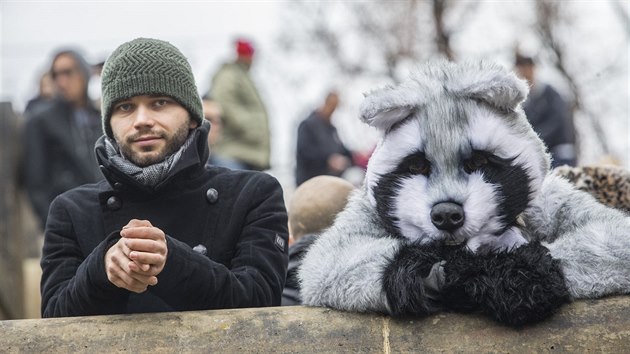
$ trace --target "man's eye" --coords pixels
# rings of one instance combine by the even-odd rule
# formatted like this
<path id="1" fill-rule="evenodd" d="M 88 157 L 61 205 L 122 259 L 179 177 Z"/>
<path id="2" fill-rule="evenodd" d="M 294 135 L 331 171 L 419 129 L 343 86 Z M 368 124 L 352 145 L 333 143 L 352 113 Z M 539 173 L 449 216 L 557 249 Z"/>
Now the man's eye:
<path id="1" fill-rule="evenodd" d="M 115 110 L 124 111 L 122 112 L 127 112 L 131 110 L 131 104 L 127 103 L 121 103 L 115 107 Z"/>
<path id="2" fill-rule="evenodd" d="M 164 99 L 159 99 L 155 101 L 155 105 L 159 107 L 166 105 L 168 102 L 168 100 Z"/>

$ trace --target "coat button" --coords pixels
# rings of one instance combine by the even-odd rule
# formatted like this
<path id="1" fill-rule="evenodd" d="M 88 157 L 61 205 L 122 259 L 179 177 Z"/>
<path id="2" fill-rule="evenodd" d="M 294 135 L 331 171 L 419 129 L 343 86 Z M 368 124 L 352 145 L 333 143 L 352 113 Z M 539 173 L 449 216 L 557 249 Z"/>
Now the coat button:
<path id="1" fill-rule="evenodd" d="M 218 192 L 216 189 L 212 188 L 211 188 L 207 190 L 206 194 L 206 198 L 209 203 L 213 204 L 217 202 L 218 198 Z"/>
<path id="2" fill-rule="evenodd" d="M 122 206 L 122 202 L 119 197 L 114 196 L 110 196 L 112 197 L 109 197 L 106 203 L 107 204 L 107 208 L 113 211 L 116 210 L 120 209 Z"/>
<path id="3" fill-rule="evenodd" d="M 113 186 L 115 188 L 113 189 L 120 190 L 123 186 L 123 184 L 119 182 L 115 182 Z"/>
<path id="4" fill-rule="evenodd" d="M 204 245 L 200 244 L 194 247 L 193 246 L 193 251 L 194 251 L 202 255 L 207 255 L 207 249 Z"/>

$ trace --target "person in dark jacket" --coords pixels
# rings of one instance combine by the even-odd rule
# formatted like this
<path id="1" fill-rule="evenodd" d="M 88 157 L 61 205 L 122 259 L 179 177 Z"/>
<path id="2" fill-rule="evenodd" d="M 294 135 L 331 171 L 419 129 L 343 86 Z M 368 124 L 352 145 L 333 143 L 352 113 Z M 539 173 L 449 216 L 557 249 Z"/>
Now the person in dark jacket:
<path id="1" fill-rule="evenodd" d="M 55 84 L 58 96 L 51 102 L 29 110 L 23 138 L 24 146 L 24 156 L 22 164 L 24 179 L 24 185 L 32 207 L 43 230 L 45 225 L 50 203 L 58 195 L 72 188 L 102 179 L 93 151 L 94 144 L 102 134 L 99 112 L 92 104 L 88 96 L 89 66 L 81 55 L 72 50 L 63 50 L 54 55 L 50 72 Z"/>
<path id="2" fill-rule="evenodd" d="M 214 309 L 279 305 L 285 280 L 288 257 L 287 217 L 281 188 L 276 179 L 265 173 L 250 171 L 234 171 L 219 167 L 205 168 L 208 155 L 207 135 L 211 124 L 203 119 L 202 105 L 188 61 L 178 49 L 164 41 L 140 38 L 120 45 L 110 56 L 104 66 L 102 81 L 102 121 L 105 134 L 97 141 L 95 151 L 105 180 L 76 188 L 57 197 L 50 207 L 41 263 L 43 273 L 41 283 L 43 317 L 51 317 Z"/>
<path id="3" fill-rule="evenodd" d="M 298 128 L 296 159 L 296 185 L 298 186 L 310 178 L 321 175 L 341 176 L 344 171 L 352 165 L 352 154 L 344 145 L 339 138 L 336 128 L 331 124 L 331 118 L 339 102 L 338 94 L 334 92 L 330 92 L 327 96 L 323 105 L 311 113 L 305 120 L 301 122 Z"/>
<path id="4" fill-rule="evenodd" d="M 546 145 L 552 157 L 552 168 L 564 165 L 576 166 L 577 162 L 575 131 L 570 110 L 566 102 L 558 92 L 550 85 L 536 80 L 535 71 L 535 63 L 532 57 L 517 54 L 515 63 L 518 74 L 531 84 L 529 96 L 523 104 L 523 108 L 530 123 Z"/>
<path id="5" fill-rule="evenodd" d="M 306 252 L 319 234 L 332 225 L 337 214 L 345 208 L 349 197 L 354 188 L 351 183 L 339 177 L 327 176 L 317 176 L 301 184 L 293 193 L 289 206 L 289 231 L 290 235 L 289 260 L 286 283 L 282 296 L 282 306 L 301 305 L 301 300 L 299 286 L 298 269 Z"/>

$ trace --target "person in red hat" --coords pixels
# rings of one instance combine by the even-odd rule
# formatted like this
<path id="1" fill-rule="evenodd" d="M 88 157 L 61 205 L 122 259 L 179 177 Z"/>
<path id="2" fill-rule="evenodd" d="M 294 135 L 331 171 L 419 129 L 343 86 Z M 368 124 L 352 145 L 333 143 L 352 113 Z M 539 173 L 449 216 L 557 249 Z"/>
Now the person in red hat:
<path id="1" fill-rule="evenodd" d="M 270 141 L 268 115 L 264 104 L 249 74 L 253 61 L 255 49 L 250 41 L 243 39 L 239 39 L 235 42 L 237 58 L 234 62 L 224 64 L 214 76 L 209 94 L 223 109 L 222 133 L 212 154 L 212 160 L 215 165 L 234 169 L 257 170 L 262 171 L 270 168 Z"/>

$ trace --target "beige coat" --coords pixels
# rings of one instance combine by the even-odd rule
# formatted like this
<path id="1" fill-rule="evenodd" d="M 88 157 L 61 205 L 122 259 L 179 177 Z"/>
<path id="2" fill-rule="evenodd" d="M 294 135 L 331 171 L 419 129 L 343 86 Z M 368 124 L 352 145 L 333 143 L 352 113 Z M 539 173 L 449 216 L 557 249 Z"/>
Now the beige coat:
<path id="1" fill-rule="evenodd" d="M 260 170 L 268 169 L 270 165 L 270 141 L 268 115 L 265 107 L 258 92 L 251 79 L 245 66 L 237 63 L 229 63 L 224 65 L 215 75 L 212 82 L 211 97 L 220 104 L 223 111 L 223 121 L 222 134 L 214 152 L 219 156 L 238 160 L 246 163 Z"/>

